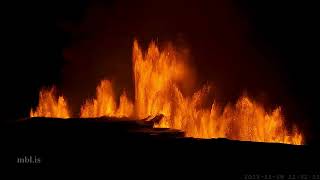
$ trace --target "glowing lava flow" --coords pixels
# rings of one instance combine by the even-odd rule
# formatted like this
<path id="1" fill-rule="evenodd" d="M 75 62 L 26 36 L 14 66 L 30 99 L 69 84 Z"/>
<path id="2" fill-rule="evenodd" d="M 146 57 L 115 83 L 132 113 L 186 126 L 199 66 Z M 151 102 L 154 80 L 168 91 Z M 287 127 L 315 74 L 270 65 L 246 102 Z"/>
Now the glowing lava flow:
<path id="1" fill-rule="evenodd" d="M 160 51 L 154 42 L 151 42 L 146 53 L 143 53 L 136 40 L 134 41 L 133 48 L 133 70 L 135 90 L 135 97 L 134 102 L 130 101 L 125 92 L 123 92 L 120 98 L 119 105 L 117 99 L 114 94 L 112 83 L 107 80 L 102 80 L 96 90 L 96 97 L 92 100 L 87 100 L 81 108 L 80 117 L 97 117 L 101 116 L 132 117 L 142 119 L 149 116 L 155 116 L 162 113 L 165 117 L 154 127 L 164 127 L 184 130 L 187 137 L 208 138 L 224 138 L 247 141 L 268 142 L 275 142 L 291 144 L 303 144 L 303 136 L 294 125 L 291 131 L 286 128 L 284 116 L 282 115 L 280 107 L 275 108 L 272 112 L 267 112 L 262 105 L 245 96 L 239 98 L 235 105 L 229 104 L 223 107 L 213 103 L 210 108 L 204 105 L 208 98 L 211 87 L 206 85 L 191 96 L 184 95 L 178 85 L 187 84 L 190 77 L 190 68 L 181 54 L 172 47 L 168 47 Z M 47 116 L 56 116 L 50 108 L 62 107 L 66 108 L 64 100 L 59 97 L 59 101 L 54 106 L 46 105 L 45 96 L 52 102 L 51 97 L 40 93 L 40 102 L 36 112 L 43 112 L 34 114 L 31 110 L 31 116 L 36 116 L 43 114 Z"/>

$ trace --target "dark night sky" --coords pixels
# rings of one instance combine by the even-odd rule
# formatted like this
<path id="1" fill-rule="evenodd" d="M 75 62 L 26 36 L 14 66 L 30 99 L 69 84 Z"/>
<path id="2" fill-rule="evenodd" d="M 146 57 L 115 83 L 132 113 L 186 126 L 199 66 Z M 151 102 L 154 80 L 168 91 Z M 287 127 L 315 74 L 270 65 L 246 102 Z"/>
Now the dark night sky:
<path id="1" fill-rule="evenodd" d="M 5 99 L 8 105 L 7 117 L 11 120 L 28 116 L 29 108 L 36 106 L 39 89 L 44 86 L 56 85 L 67 98 L 75 113 L 84 99 L 89 96 L 94 94 L 95 88 L 100 79 L 108 77 L 115 81 L 116 87 L 132 89 L 131 74 L 131 50 L 133 38 L 136 37 L 145 47 L 151 39 L 162 43 L 170 41 L 180 46 L 184 46 L 190 49 L 191 61 L 196 69 L 199 86 L 206 81 L 212 82 L 217 87 L 216 92 L 221 101 L 227 101 L 234 100 L 245 90 L 251 95 L 267 104 L 276 105 L 283 105 L 289 120 L 295 122 L 308 131 L 313 141 L 317 139 L 319 127 L 319 118 L 316 100 L 319 92 L 316 86 L 318 82 L 316 60 L 320 59 L 315 46 L 318 33 L 314 31 L 317 24 L 318 15 L 314 4 L 289 2 L 263 1 L 197 1 L 192 2 L 176 1 L 141 1 L 137 2 L 125 1 L 62 1 L 28 2 L 12 5 L 7 17 L 10 29 L 9 41 L 8 45 L 12 50 L 1 70 L 6 71 L 6 90 Z"/>

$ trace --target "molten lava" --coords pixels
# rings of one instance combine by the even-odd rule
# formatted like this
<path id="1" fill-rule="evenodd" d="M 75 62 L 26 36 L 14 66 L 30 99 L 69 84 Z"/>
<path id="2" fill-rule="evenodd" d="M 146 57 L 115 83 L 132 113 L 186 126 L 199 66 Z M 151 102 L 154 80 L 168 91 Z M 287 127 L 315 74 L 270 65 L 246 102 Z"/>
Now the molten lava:
<path id="1" fill-rule="evenodd" d="M 246 97 L 241 97 L 235 105 L 229 105 L 223 108 L 213 103 L 211 108 L 205 108 L 203 104 L 208 99 L 208 95 L 211 87 L 207 85 L 193 94 L 193 96 L 189 97 L 184 96 L 179 88 L 178 83 L 183 83 L 188 82 L 188 73 L 190 68 L 186 64 L 184 59 L 172 48 L 167 48 L 160 52 L 155 43 L 151 43 L 146 53 L 144 55 L 135 40 L 133 47 L 133 67 L 135 87 L 135 110 L 137 118 L 142 118 L 159 114 L 163 114 L 165 116 L 156 127 L 165 127 L 183 130 L 190 137 L 207 138 L 226 137 L 224 138 L 252 141 L 267 142 L 277 142 L 293 144 L 302 144 L 302 136 L 295 128 L 291 134 L 287 131 L 284 122 L 280 106 L 270 113 L 266 112 L 262 106 Z"/>
<path id="2" fill-rule="evenodd" d="M 132 102 L 128 99 L 126 94 L 125 91 L 123 93 L 120 98 L 120 105 L 118 106 L 116 105 L 116 101 L 111 82 L 107 80 L 102 80 L 99 86 L 97 87 L 96 92 L 96 99 L 91 100 L 87 100 L 83 106 L 81 108 L 80 117 L 86 118 L 87 117 L 94 117 L 109 116 L 122 117 L 126 116 L 127 117 L 131 117 L 133 112 L 133 106 Z"/>
<path id="3" fill-rule="evenodd" d="M 102 80 L 96 91 L 96 97 L 92 100 L 87 100 L 81 107 L 80 117 L 98 117 L 102 116 L 129 117 L 142 119 L 151 116 L 155 116 L 162 113 L 165 117 L 154 127 L 159 127 L 179 129 L 184 131 L 187 137 L 206 138 L 227 138 L 236 140 L 266 142 L 275 142 L 291 144 L 303 144 L 303 139 L 302 135 L 295 126 L 287 129 L 284 117 L 279 106 L 270 112 L 266 111 L 262 105 L 252 100 L 246 96 L 240 97 L 236 104 L 229 104 L 224 107 L 213 102 L 210 108 L 204 105 L 208 99 L 211 88 L 208 84 L 190 96 L 186 96 L 181 90 L 180 86 L 189 82 L 191 68 L 181 54 L 170 46 L 160 51 L 154 42 L 151 42 L 146 53 L 143 53 L 136 40 L 134 41 L 133 48 L 133 71 L 135 90 L 135 97 L 134 102 L 130 101 L 125 92 L 122 93 L 118 105 L 113 89 L 112 83 L 107 80 Z M 36 112 L 31 111 L 30 116 L 36 116 L 69 117 L 67 107 L 63 97 L 59 97 L 57 102 L 53 97 L 51 91 L 40 92 L 39 106 Z"/>
<path id="4" fill-rule="evenodd" d="M 56 91 L 54 87 L 50 88 L 52 89 L 42 89 L 39 94 L 39 102 L 38 106 L 34 112 L 32 108 L 30 112 L 30 117 L 52 117 L 65 118 L 69 118 L 70 116 L 67 104 L 63 96 L 56 97 Z"/>

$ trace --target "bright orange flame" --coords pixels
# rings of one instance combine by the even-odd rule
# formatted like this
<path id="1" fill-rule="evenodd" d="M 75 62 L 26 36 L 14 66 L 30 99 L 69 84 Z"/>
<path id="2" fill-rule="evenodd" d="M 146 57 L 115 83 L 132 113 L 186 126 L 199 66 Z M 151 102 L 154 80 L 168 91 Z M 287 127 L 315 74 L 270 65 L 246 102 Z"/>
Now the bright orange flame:
<path id="1" fill-rule="evenodd" d="M 81 108 L 80 117 L 91 117 L 110 116 L 121 117 L 128 116 L 132 116 L 133 110 L 133 105 L 127 97 L 125 90 L 123 93 L 120 98 L 120 105 L 117 107 L 114 94 L 113 89 L 111 82 L 107 80 L 103 80 L 97 88 L 96 91 L 96 99 L 90 100 L 85 102 L 85 103 Z"/>
<path id="2" fill-rule="evenodd" d="M 177 54 L 173 48 L 168 48 L 160 52 L 158 48 L 154 42 L 151 42 L 148 49 L 146 54 L 144 56 L 141 50 L 138 45 L 137 41 L 134 41 L 133 50 L 133 66 L 135 89 L 135 111 L 138 118 L 143 118 L 150 115 L 156 115 L 160 113 L 166 116 L 170 115 L 173 108 L 172 106 L 174 102 L 172 95 L 174 95 L 174 88 L 176 87 L 176 83 L 181 82 L 187 82 L 188 71 L 188 67 L 183 60 L 178 58 Z"/>
<path id="3" fill-rule="evenodd" d="M 208 96 L 211 87 L 207 85 L 189 97 L 185 97 L 178 87 L 178 83 L 188 82 L 188 76 L 189 68 L 185 63 L 185 59 L 179 57 L 175 51 L 171 48 L 167 48 L 160 52 L 156 45 L 152 42 L 144 55 L 135 40 L 133 47 L 133 65 L 135 85 L 135 108 L 136 116 L 140 118 L 162 114 L 166 116 L 155 127 L 165 127 L 179 129 L 185 131 L 186 136 L 202 138 L 215 138 L 219 137 L 242 140 L 265 142 L 277 142 L 293 144 L 302 144 L 302 135 L 295 129 L 291 134 L 287 131 L 284 123 L 284 119 L 280 107 L 276 108 L 272 113 L 267 113 L 261 105 L 251 100 L 245 96 L 240 98 L 235 106 L 229 105 L 224 108 L 220 108 L 216 104 L 212 104 L 211 108 L 205 108 L 203 105 Z"/>
<path id="4" fill-rule="evenodd" d="M 67 104 L 63 96 L 56 97 L 55 92 L 55 88 L 53 87 L 50 89 L 42 89 L 39 94 L 39 102 L 38 106 L 35 111 L 32 108 L 30 112 L 30 117 L 52 117 L 65 118 L 69 118 L 70 116 Z"/>
<path id="5" fill-rule="evenodd" d="M 154 42 L 151 42 L 146 53 L 143 53 L 136 40 L 134 41 L 133 48 L 133 70 L 135 90 L 135 99 L 134 104 L 130 101 L 125 92 L 121 94 L 119 103 L 117 103 L 111 82 L 107 80 L 102 80 L 96 91 L 96 98 L 92 100 L 87 100 L 81 108 L 80 117 L 98 117 L 102 116 L 131 117 L 142 119 L 151 116 L 162 114 L 165 116 L 155 127 L 161 127 L 179 129 L 184 131 L 187 137 L 206 138 L 225 138 L 248 141 L 269 142 L 275 142 L 291 144 L 303 144 L 303 135 L 294 126 L 292 131 L 288 131 L 285 125 L 285 121 L 280 106 L 271 112 L 267 112 L 262 105 L 250 99 L 246 96 L 241 97 L 235 105 L 229 105 L 222 107 L 214 103 L 209 107 L 205 107 L 204 105 L 208 98 L 211 87 L 206 85 L 191 96 L 185 96 L 179 87 L 179 85 L 188 83 L 191 76 L 190 69 L 185 58 L 178 53 L 173 47 L 168 47 L 160 51 Z M 63 107 L 64 112 L 67 112 L 65 102 L 61 96 L 57 104 L 52 97 L 52 91 L 48 92 L 40 92 L 40 99 L 39 106 L 36 112 L 31 111 L 31 116 L 37 116 L 45 114 L 47 116 L 58 116 L 50 107 L 61 110 L 59 107 Z"/>

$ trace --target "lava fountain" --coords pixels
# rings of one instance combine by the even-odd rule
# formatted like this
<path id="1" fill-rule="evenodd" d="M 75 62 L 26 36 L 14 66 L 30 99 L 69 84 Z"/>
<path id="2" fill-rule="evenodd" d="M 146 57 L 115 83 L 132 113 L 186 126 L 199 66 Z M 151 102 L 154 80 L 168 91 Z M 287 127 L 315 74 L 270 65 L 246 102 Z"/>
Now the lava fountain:
<path id="1" fill-rule="evenodd" d="M 39 96 L 39 102 L 38 106 L 35 110 L 31 109 L 30 113 L 30 117 L 50 117 L 69 118 L 70 116 L 69 109 L 64 97 L 62 96 L 57 96 L 56 93 L 56 89 L 57 88 L 53 87 L 49 89 L 44 88 L 40 91 Z"/>
<path id="2" fill-rule="evenodd" d="M 187 137 L 204 138 L 225 138 L 244 141 L 269 142 L 273 142 L 291 144 L 303 144 L 303 136 L 296 126 L 288 127 L 281 111 L 281 107 L 278 107 L 271 111 L 267 111 L 262 105 L 246 96 L 241 96 L 235 104 L 230 103 L 225 106 L 218 105 L 213 99 L 210 108 L 204 105 L 208 100 L 212 87 L 209 85 L 204 85 L 200 90 L 194 90 L 194 94 L 187 96 L 182 91 L 179 85 L 188 83 L 191 75 L 191 68 L 184 57 L 173 46 L 169 45 L 165 48 L 160 50 L 154 42 L 151 42 L 146 52 L 143 52 L 137 41 L 133 42 L 133 65 L 134 93 L 135 97 L 133 101 L 128 98 L 127 94 L 124 90 L 119 101 L 115 95 L 113 88 L 112 82 L 108 80 L 102 80 L 96 89 L 96 97 L 85 101 L 81 108 L 80 114 L 80 118 L 106 116 L 138 118 L 140 119 L 161 114 L 165 115 L 154 127 L 179 129 L 184 131 Z M 59 97 L 53 96 L 54 90 L 40 92 L 39 104 L 36 111 L 31 110 L 30 116 L 61 117 L 65 118 L 69 116 L 67 104 L 62 96 Z"/>

